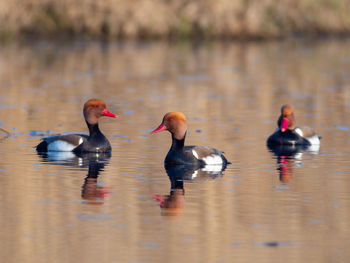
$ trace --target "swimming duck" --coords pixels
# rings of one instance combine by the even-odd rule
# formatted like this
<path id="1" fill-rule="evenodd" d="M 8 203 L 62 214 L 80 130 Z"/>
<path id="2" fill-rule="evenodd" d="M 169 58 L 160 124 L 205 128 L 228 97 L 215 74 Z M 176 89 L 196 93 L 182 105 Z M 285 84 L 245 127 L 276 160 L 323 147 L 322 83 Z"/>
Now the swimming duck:
<path id="1" fill-rule="evenodd" d="M 279 118 L 277 123 L 278 127 L 276 131 L 268 138 L 267 143 L 270 145 L 303 145 L 307 146 L 318 145 L 320 144 L 320 137 L 316 135 L 316 134 L 311 128 L 307 127 L 296 127 L 294 113 L 293 108 L 287 104 L 282 106 L 281 110 L 281 114 Z"/>
<path id="2" fill-rule="evenodd" d="M 188 164 L 195 165 L 198 167 L 203 167 L 207 165 L 222 165 L 219 167 L 225 167 L 229 163 L 222 152 L 216 149 L 210 147 L 204 146 L 186 146 L 184 145 L 187 129 L 187 123 L 186 118 L 184 114 L 180 112 L 169 112 L 164 115 L 162 122 L 152 133 L 156 133 L 167 130 L 171 133 L 172 139 L 172 144 L 170 149 L 165 159 L 165 164 L 169 165 Z"/>
<path id="3" fill-rule="evenodd" d="M 82 134 L 54 135 L 42 139 L 42 141 L 37 145 L 36 150 L 39 152 L 72 152 L 76 153 L 93 152 L 111 152 L 111 146 L 108 140 L 99 129 L 98 122 L 99 118 L 103 116 L 117 118 L 117 116 L 106 109 L 106 104 L 104 101 L 97 99 L 89 99 L 84 105 L 83 112 L 85 120 L 89 130 L 89 136 Z"/>

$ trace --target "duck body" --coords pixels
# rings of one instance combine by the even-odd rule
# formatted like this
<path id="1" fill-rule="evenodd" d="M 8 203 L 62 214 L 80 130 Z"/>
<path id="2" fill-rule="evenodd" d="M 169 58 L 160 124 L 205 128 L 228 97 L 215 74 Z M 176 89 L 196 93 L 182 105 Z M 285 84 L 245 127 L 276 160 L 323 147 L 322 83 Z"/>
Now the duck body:
<path id="1" fill-rule="evenodd" d="M 98 124 L 98 118 L 102 116 L 117 117 L 117 116 L 111 113 L 105 108 L 105 104 L 102 100 L 92 99 L 85 103 L 84 108 L 84 115 L 89 131 L 89 136 L 84 134 L 53 135 L 42 139 L 42 141 L 36 147 L 37 152 L 64 152 L 85 153 L 92 152 L 96 153 L 109 152 L 111 151 L 111 146 L 107 138 L 103 134 L 100 130 Z"/>
<path id="2" fill-rule="evenodd" d="M 308 149 L 310 147 L 309 143 L 305 144 L 280 144 L 280 142 L 275 143 L 273 140 L 269 141 L 268 139 L 267 146 L 268 148 L 270 152 L 271 152 L 276 156 L 293 156 Z M 270 138 L 272 136 L 271 134 Z"/>
<path id="3" fill-rule="evenodd" d="M 171 147 L 165 158 L 165 164 L 168 165 L 190 165 L 188 164 L 194 165 L 198 168 L 202 168 L 206 165 L 221 165 L 226 167 L 227 163 L 228 163 L 222 152 L 217 149 L 206 146 L 184 146 L 184 140 L 177 140 L 173 137 L 173 142 Z"/>
<path id="4" fill-rule="evenodd" d="M 105 152 L 111 152 L 111 147 L 110 143 L 106 137 L 100 131 L 89 136 L 82 134 L 55 135 L 48 137 L 42 139 L 42 142 L 37 145 L 36 150 L 39 152 L 66 152 L 83 153 L 94 152 L 98 153 Z"/>
<path id="5" fill-rule="evenodd" d="M 301 145 L 309 146 L 312 144 L 307 139 L 302 137 L 294 130 L 286 130 L 285 132 L 281 132 L 281 131 L 282 130 L 278 129 L 268 138 L 267 143 L 270 145 L 288 145 L 286 146 Z"/>
<path id="6" fill-rule="evenodd" d="M 191 165 L 197 168 L 202 168 L 208 165 L 217 165 L 221 168 L 225 168 L 229 162 L 227 160 L 221 151 L 217 150 L 217 149 L 205 146 L 184 146 L 187 128 L 186 125 L 186 120 L 185 116 L 181 113 L 177 112 L 170 112 L 165 115 L 161 124 L 157 129 L 156 129 L 151 133 L 156 133 L 164 130 L 168 130 L 172 135 L 172 144 L 170 149 L 166 156 L 165 161 L 165 165 L 169 166 L 174 165 Z"/>
<path id="7" fill-rule="evenodd" d="M 79 134 L 70 134 L 68 135 L 55 135 L 44 138 L 42 140 L 36 147 L 37 152 L 71 152 L 81 144 L 87 141 L 88 137 L 87 135 Z"/>
<path id="8" fill-rule="evenodd" d="M 307 127 L 295 127 L 295 121 L 294 114 L 291 106 L 287 105 L 283 105 L 281 110 L 281 114 L 279 118 L 277 123 L 279 128 L 267 139 L 267 144 L 271 146 L 276 145 L 281 145 L 290 146 L 299 145 L 307 147 L 314 145 L 320 145 L 320 138 L 311 128 Z"/>

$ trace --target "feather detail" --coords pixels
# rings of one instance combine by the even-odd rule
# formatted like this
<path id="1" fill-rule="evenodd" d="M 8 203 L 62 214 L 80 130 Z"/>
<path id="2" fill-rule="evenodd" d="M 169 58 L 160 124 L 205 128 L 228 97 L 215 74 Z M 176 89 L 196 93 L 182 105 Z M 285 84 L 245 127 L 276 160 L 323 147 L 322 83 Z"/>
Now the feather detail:
<path id="1" fill-rule="evenodd" d="M 47 144 L 47 151 L 54 151 L 58 152 L 59 151 L 66 152 L 71 151 L 81 144 L 85 141 L 86 141 L 85 135 L 70 134 L 68 135 L 57 135 L 49 137 L 43 139 Z"/>
<path id="2" fill-rule="evenodd" d="M 205 163 L 207 165 L 221 165 L 223 164 L 223 160 L 221 156 L 216 154 L 211 154 L 213 155 L 210 155 L 206 157 L 202 158 L 202 159 Z"/>
<path id="3" fill-rule="evenodd" d="M 69 143 L 65 141 L 60 140 L 56 140 L 51 143 L 48 144 L 48 151 L 54 151 L 69 152 L 73 150 L 76 146 Z"/>
<path id="4" fill-rule="evenodd" d="M 199 159 L 199 157 L 196 151 L 193 149 L 192 152 L 194 156 L 198 159 Z"/>
<path id="5" fill-rule="evenodd" d="M 195 158 L 202 161 L 206 164 L 211 165 L 222 165 L 223 163 L 222 152 L 216 149 L 210 147 L 204 146 L 190 146 L 188 147 L 193 147 L 192 149 L 192 153 Z"/>
<path id="6" fill-rule="evenodd" d="M 312 128 L 308 127 L 298 127 L 293 130 L 297 133 L 297 134 L 309 141 L 311 145 L 315 145 L 320 144 L 320 141 L 319 136 L 317 136 L 315 132 L 314 132 Z"/>

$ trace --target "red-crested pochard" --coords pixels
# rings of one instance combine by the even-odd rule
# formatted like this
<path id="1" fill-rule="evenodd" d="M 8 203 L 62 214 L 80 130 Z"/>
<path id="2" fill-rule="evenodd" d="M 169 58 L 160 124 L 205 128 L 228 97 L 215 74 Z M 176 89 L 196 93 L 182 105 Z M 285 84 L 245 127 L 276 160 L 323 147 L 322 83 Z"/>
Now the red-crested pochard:
<path id="1" fill-rule="evenodd" d="M 164 117 L 162 123 L 151 133 L 155 133 L 167 130 L 171 133 L 172 139 L 172 144 L 170 149 L 165 159 L 165 164 L 168 165 L 187 164 L 196 165 L 200 167 L 203 167 L 207 165 L 220 165 L 224 167 L 229 163 L 221 151 L 210 147 L 204 146 L 184 146 L 185 138 L 187 130 L 187 123 L 186 118 L 184 114 L 180 112 L 168 112 Z"/>
<path id="2" fill-rule="evenodd" d="M 52 151 L 61 152 L 69 152 L 71 151 L 76 153 L 93 152 L 107 152 L 111 151 L 111 146 L 108 140 L 99 129 L 98 121 L 100 117 L 105 116 L 110 117 L 117 118 L 117 116 L 106 109 L 106 104 L 104 101 L 97 99 L 89 99 L 84 105 L 83 113 L 87 125 L 89 130 L 89 136 L 82 134 L 54 135 L 42 139 L 42 141 L 37 145 L 36 150 L 39 152 L 48 152 Z"/>
<path id="3" fill-rule="evenodd" d="M 267 142 L 268 144 L 283 145 L 320 145 L 320 137 L 316 135 L 316 134 L 311 128 L 307 127 L 296 127 L 294 112 L 291 106 L 286 104 L 282 106 L 281 110 L 281 114 L 277 122 L 278 128 L 268 139 Z"/>

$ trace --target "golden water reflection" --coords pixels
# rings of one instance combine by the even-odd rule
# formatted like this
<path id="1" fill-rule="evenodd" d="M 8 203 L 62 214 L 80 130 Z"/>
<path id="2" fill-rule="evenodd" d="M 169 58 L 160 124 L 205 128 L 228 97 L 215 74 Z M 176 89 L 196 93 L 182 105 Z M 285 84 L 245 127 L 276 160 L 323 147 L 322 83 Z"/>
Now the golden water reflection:
<path id="1" fill-rule="evenodd" d="M 215 43 L 195 45 L 188 43 L 174 45 L 165 43 L 106 43 L 90 42 L 56 43 L 44 41 L 22 44 L 9 44 L 0 47 L 0 126 L 12 135 L 0 141 L 0 240 L 3 248 L 2 259 L 6 262 L 169 262 L 182 261 L 205 262 L 230 262 L 234 259 L 245 262 L 281 262 L 327 261 L 345 262 L 349 257 L 350 215 L 349 180 L 350 46 L 348 40 L 329 40 L 316 42 Z M 170 207 L 174 199 L 181 213 L 174 221 L 163 215 L 165 211 L 152 197 L 156 195 L 167 195 L 171 184 L 163 166 L 163 160 L 170 146 L 170 135 L 149 136 L 150 131 L 164 114 L 170 111 L 182 111 L 188 118 L 187 144 L 211 146 L 223 151 L 232 164 L 223 173 L 222 177 L 204 181 L 186 180 L 169 202 Z M 103 161 L 104 166 L 97 175 L 89 166 L 79 167 L 79 159 L 57 163 L 44 161 L 33 149 L 41 137 L 49 134 L 87 131 L 82 115 L 82 104 L 92 96 L 106 100 L 109 108 L 120 117 L 115 122 L 102 118 L 100 127 L 112 144 L 112 156 Z M 303 152 L 302 159 L 280 158 L 269 151 L 265 143 L 268 136 L 274 131 L 280 108 L 285 102 L 294 105 L 297 124 L 311 126 L 322 138 L 318 154 Z"/>
<path id="2" fill-rule="evenodd" d="M 203 167 L 200 167 L 188 165 L 178 165 L 174 166 L 170 165 L 165 165 L 165 169 L 170 181 L 171 186 L 169 195 L 160 195 L 158 194 L 153 196 L 153 199 L 159 202 L 159 205 L 164 216 L 179 216 L 183 215 L 184 206 L 185 200 L 185 194 L 184 181 L 191 182 L 201 182 L 211 180 L 222 177 L 223 171 L 227 168 L 220 165 L 207 165 Z"/>
<path id="3" fill-rule="evenodd" d="M 44 163 L 50 163 L 55 165 L 70 166 L 74 168 L 78 167 L 83 170 L 87 169 L 87 175 L 84 180 L 82 191 L 81 195 L 83 200 L 85 200 L 87 204 L 91 204 L 100 205 L 104 203 L 104 198 L 109 194 L 108 187 L 100 185 L 98 181 L 98 177 L 100 173 L 105 167 L 108 163 L 111 157 L 111 153 L 83 153 L 77 154 L 70 152 L 50 152 L 46 153 L 37 153 L 43 160 Z"/>

